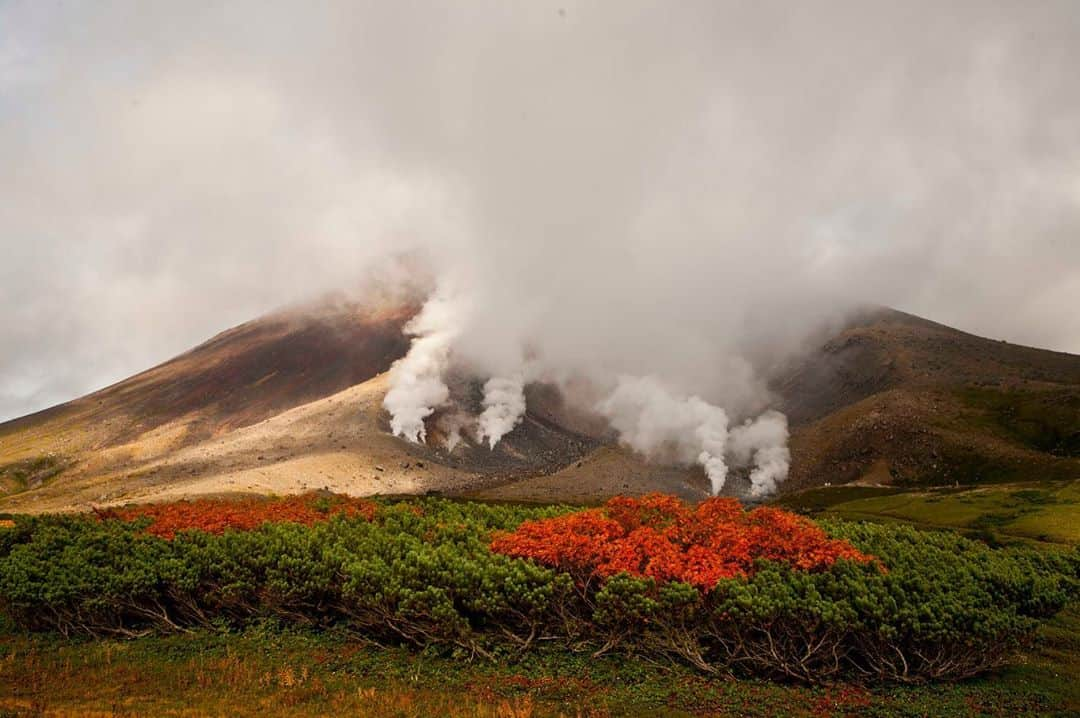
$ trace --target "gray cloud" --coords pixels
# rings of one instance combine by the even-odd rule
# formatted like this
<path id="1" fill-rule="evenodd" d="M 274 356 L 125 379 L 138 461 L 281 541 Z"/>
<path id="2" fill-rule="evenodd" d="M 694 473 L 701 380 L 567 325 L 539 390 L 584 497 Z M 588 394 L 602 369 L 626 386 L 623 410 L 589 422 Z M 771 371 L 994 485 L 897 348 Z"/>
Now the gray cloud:
<path id="1" fill-rule="evenodd" d="M 31 2 L 0 4 L 0 419 L 44 407 L 146 368 L 235 323 L 325 289 L 347 285 L 386 252 L 419 249 L 471 287 L 477 307 L 463 333 L 462 352 L 491 373 L 511 370 L 523 345 L 542 350 L 553 365 L 665 376 L 681 389 L 736 406 L 757 396 L 751 367 L 796 344 L 809 329 L 857 300 L 889 304 L 985 335 L 1080 353 L 1080 101 L 1080 11 L 1074 2 L 569 3 L 255 3 Z"/>

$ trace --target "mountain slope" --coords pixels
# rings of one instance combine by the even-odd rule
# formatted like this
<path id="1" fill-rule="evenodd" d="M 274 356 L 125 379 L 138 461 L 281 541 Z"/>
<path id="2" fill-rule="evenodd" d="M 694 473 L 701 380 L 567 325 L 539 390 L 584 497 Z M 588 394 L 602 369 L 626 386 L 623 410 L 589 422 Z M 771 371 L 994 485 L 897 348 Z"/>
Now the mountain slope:
<path id="1" fill-rule="evenodd" d="M 583 432 L 556 392 L 541 386 L 529 387 L 530 409 L 521 425 L 493 451 L 467 437 L 451 453 L 437 444 L 418 446 L 392 436 L 381 403 L 387 389 L 387 369 L 409 349 L 402 329 L 417 307 L 393 304 L 370 306 L 337 299 L 274 314 L 227 331 L 175 359 L 98 392 L 39 413 L 0 425 L 0 510 L 42 510 L 172 496 L 241 491 L 285 493 L 324 486 L 351 493 L 412 493 L 473 490 L 521 477 L 555 472 L 581 460 L 603 442 Z"/>
<path id="2" fill-rule="evenodd" d="M 387 388 L 385 372 L 409 347 L 401 329 L 417 308 L 411 305 L 355 302 L 337 299 L 274 314 L 229 330 L 169 362 L 88 396 L 0 426 L 0 511 L 41 510 L 222 492 L 288 492 L 324 487 L 351 493 L 420 493 L 434 491 L 499 499 L 590 501 L 615 493 L 668 489 L 688 497 L 704 496 L 707 484 L 699 470 L 649 465 L 568 407 L 553 387 L 529 386 L 528 412 L 522 424 L 492 450 L 468 438 L 451 453 L 436 441 L 421 447 L 391 436 L 381 402 Z M 788 363 L 772 379 L 773 392 L 792 422 L 792 471 L 785 492 L 832 482 L 939 484 L 1080 477 L 1080 357 L 990 341 L 896 311 L 866 311 L 815 349 Z M 479 387 L 465 385 L 464 393 L 477 398 Z"/>
<path id="3" fill-rule="evenodd" d="M 860 480 L 869 483 L 932 484 L 1080 477 L 1080 357 L 989 340 L 893 310 L 878 310 L 861 315 L 819 348 L 791 365 L 774 380 L 774 388 L 794 427 L 791 446 L 795 458 L 787 489 Z"/>

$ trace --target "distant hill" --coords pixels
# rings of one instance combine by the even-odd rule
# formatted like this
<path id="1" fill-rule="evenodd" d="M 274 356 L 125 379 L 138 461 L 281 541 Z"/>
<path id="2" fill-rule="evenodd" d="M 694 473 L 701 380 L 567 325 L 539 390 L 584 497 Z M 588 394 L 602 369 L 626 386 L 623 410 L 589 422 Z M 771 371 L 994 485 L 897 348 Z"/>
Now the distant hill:
<path id="1" fill-rule="evenodd" d="M 1080 357 L 985 339 L 894 310 L 883 309 L 864 313 L 815 351 L 794 362 L 772 382 L 792 423 L 793 466 L 786 490 L 830 483 L 940 484 L 1080 477 Z"/>
<path id="2" fill-rule="evenodd" d="M 355 493 L 444 493 L 506 499 L 590 501 L 612 494 L 666 489 L 688 497 L 703 496 L 708 483 L 697 469 L 652 466 L 614 443 L 602 427 L 570 410 L 552 387 L 530 386 L 527 419 L 492 451 L 467 439 L 451 453 L 437 445 L 418 447 L 390 435 L 381 402 L 386 389 L 386 371 L 409 347 L 402 330 L 417 306 L 362 302 L 337 298 L 267 316 L 227 331 L 177 358 L 91 395 L 0 425 L 0 511 L 43 510 L 202 494 L 297 491 L 324 487 Z M 793 464 L 785 492 L 827 483 L 941 484 L 1080 477 L 1080 357 L 987 340 L 890 309 L 866 311 L 818 347 L 781 368 L 771 380 L 777 401 L 791 419 Z M 479 386 L 458 387 L 468 401 L 479 402 Z"/>

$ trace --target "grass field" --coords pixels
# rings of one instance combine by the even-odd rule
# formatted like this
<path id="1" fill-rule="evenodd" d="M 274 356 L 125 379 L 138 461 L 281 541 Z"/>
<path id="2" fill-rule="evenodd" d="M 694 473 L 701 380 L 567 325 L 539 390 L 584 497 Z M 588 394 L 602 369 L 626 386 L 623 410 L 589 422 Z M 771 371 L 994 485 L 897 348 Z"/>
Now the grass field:
<path id="1" fill-rule="evenodd" d="M 1076 687 L 1080 681 L 1080 613 L 1074 608 L 1047 625 L 1044 643 L 1020 663 L 1001 672 L 957 684 L 867 689 L 850 685 L 804 688 L 757 681 L 714 681 L 681 666 L 608 656 L 603 658 L 554 652 L 507 665 L 464 661 L 366 645 L 345 634 L 284 631 L 269 624 L 239 633 L 200 633 L 125 641 L 73 641 L 9 634 L 0 637 L 0 716 L 73 715 L 256 715 L 470 716 L 513 718 L 538 716 L 1069 716 L 1080 710 Z"/>
<path id="2" fill-rule="evenodd" d="M 956 529 L 989 537 L 1022 539 L 1071 544 L 1080 543 L 1080 480 L 1060 482 L 1049 481 L 970 488 L 945 488 L 907 491 L 889 488 L 859 487 L 822 488 L 787 497 L 781 502 L 786 506 L 816 516 L 831 516 L 852 520 L 903 521 L 923 527 Z"/>

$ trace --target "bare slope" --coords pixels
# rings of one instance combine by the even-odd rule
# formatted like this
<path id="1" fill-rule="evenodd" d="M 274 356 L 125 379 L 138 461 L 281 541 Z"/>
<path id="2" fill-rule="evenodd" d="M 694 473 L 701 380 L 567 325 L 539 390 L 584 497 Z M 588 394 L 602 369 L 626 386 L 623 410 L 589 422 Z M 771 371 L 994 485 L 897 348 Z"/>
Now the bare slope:
<path id="1" fill-rule="evenodd" d="M 398 306 L 372 308 L 345 301 L 327 301 L 262 318 L 232 329 L 167 363 L 81 399 L 0 425 L 0 498 L 0 510 L 43 510 L 221 492 L 289 492 L 322 487 L 358 494 L 386 493 L 461 492 L 559 471 L 580 461 L 604 443 L 580 429 L 556 392 L 542 386 L 530 387 L 530 409 L 522 424 L 493 451 L 467 438 L 451 453 L 440 445 L 417 446 L 390 435 L 381 402 L 387 388 L 386 371 L 409 347 L 402 328 L 416 307 Z"/>
<path id="2" fill-rule="evenodd" d="M 117 447 L 154 434 L 171 449 L 263 420 L 280 412 L 362 382 L 385 370 L 407 349 L 408 342 L 400 330 L 415 309 L 408 307 L 365 307 L 354 302 L 329 300 L 274 314 L 225 331 L 205 343 L 165 363 L 85 397 L 0 425 L 0 462 L 27 458 L 48 451 L 66 455 Z"/>

